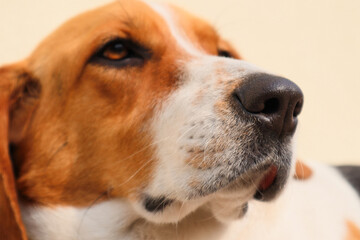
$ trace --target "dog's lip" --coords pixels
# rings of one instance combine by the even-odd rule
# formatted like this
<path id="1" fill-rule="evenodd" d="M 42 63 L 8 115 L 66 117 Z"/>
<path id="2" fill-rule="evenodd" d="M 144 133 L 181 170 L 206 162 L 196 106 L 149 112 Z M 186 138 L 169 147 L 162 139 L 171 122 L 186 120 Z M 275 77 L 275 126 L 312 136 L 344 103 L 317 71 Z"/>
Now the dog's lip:
<path id="1" fill-rule="evenodd" d="M 274 165 L 271 165 L 259 182 L 256 193 L 255 192 L 254 198 L 258 200 L 267 201 L 272 199 L 277 191 L 271 191 L 275 188 L 277 188 L 278 182 L 278 167 Z"/>
<path id="2" fill-rule="evenodd" d="M 259 191 L 265 191 L 270 188 L 270 187 L 274 182 L 276 178 L 278 172 L 278 168 L 274 165 L 273 165 L 269 167 L 269 168 L 260 182 L 258 188 Z"/>
<path id="3" fill-rule="evenodd" d="M 149 195 L 145 195 L 144 198 L 144 207 L 147 211 L 152 212 L 160 212 L 164 210 L 167 206 L 171 205 L 174 201 L 174 199 L 170 199 L 165 197 L 165 196 L 156 197 L 152 197 Z"/>

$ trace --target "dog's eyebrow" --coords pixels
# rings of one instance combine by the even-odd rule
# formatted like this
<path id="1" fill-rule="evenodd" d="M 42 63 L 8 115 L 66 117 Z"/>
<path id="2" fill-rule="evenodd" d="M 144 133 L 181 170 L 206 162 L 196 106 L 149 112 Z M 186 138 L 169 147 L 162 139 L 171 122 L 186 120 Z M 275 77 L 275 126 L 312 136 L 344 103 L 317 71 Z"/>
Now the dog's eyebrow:
<path id="1" fill-rule="evenodd" d="M 138 28 L 135 21 L 134 20 L 134 19 L 129 13 L 124 6 L 120 1 L 121 0 L 117 0 L 116 3 L 118 3 L 123 11 L 126 17 L 126 19 L 121 19 L 121 22 L 125 25 L 130 28 Z"/>

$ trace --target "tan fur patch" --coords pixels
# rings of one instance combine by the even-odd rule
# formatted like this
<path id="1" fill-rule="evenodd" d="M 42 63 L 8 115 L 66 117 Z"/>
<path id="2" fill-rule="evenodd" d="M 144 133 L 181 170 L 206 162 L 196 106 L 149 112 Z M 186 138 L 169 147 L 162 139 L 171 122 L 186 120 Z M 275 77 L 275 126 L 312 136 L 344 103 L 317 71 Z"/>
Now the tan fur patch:
<path id="1" fill-rule="evenodd" d="M 360 228 L 357 226 L 351 221 L 347 221 L 347 235 L 345 239 L 346 240 L 360 240 Z"/>
<path id="2" fill-rule="evenodd" d="M 199 156 L 187 159 L 185 162 L 189 165 L 199 169 L 205 170 L 206 169 L 211 169 L 209 168 L 214 167 L 214 161 L 210 159 L 205 158 L 205 156 L 200 156 L 199 154 Z"/>
<path id="3" fill-rule="evenodd" d="M 296 163 L 296 167 L 295 171 L 294 178 L 298 180 L 304 180 L 309 179 L 312 175 L 313 173 L 311 169 L 307 165 L 302 162 L 298 160 Z"/>

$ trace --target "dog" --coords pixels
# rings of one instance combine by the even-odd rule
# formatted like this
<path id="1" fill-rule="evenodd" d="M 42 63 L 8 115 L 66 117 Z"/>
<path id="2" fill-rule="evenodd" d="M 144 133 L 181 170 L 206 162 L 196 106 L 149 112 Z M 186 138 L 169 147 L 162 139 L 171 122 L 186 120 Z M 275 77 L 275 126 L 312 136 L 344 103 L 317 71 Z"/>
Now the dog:
<path id="1" fill-rule="evenodd" d="M 295 162 L 292 152 L 292 139 L 303 103 L 303 94 L 296 84 L 285 78 L 271 74 L 243 60 L 230 44 L 225 40 L 206 22 L 176 7 L 142 1 L 120 0 L 72 18 L 44 40 L 29 57 L 20 62 L 0 68 L 0 159 L 0 212 L 2 217 L 0 231 L 4 239 L 58 240 L 73 239 L 195 239 L 324 239 L 349 240 L 360 239 L 360 199 L 356 191 L 359 187 L 359 167 L 344 167 L 338 168 L 311 163 Z"/>

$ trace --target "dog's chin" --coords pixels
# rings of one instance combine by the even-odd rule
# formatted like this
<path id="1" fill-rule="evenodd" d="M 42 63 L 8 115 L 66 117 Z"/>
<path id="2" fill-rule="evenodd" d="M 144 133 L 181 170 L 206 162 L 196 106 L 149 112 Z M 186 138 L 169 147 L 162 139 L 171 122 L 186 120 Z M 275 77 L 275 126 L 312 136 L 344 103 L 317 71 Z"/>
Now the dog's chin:
<path id="1" fill-rule="evenodd" d="M 205 205 L 210 199 L 206 197 L 184 201 L 169 198 L 161 197 L 154 197 L 147 195 L 132 203 L 135 210 L 139 215 L 147 220 L 147 221 L 155 223 L 177 223 L 192 212 L 193 212 L 200 207 Z"/>
<path id="2" fill-rule="evenodd" d="M 187 199 L 178 199 L 168 198 L 164 196 L 156 197 L 147 194 L 143 194 L 140 201 L 135 204 L 135 209 L 146 219 L 151 222 L 160 223 L 174 223 L 178 222 L 198 208 L 203 207 L 212 212 L 213 216 L 220 222 L 227 222 L 241 218 L 247 213 L 247 202 L 253 199 L 264 201 L 271 201 L 280 193 L 285 184 L 289 174 L 289 168 L 284 167 L 280 167 L 275 164 L 264 164 L 246 172 L 235 178 L 226 185 L 213 188 L 211 193 L 186 196 Z"/>

